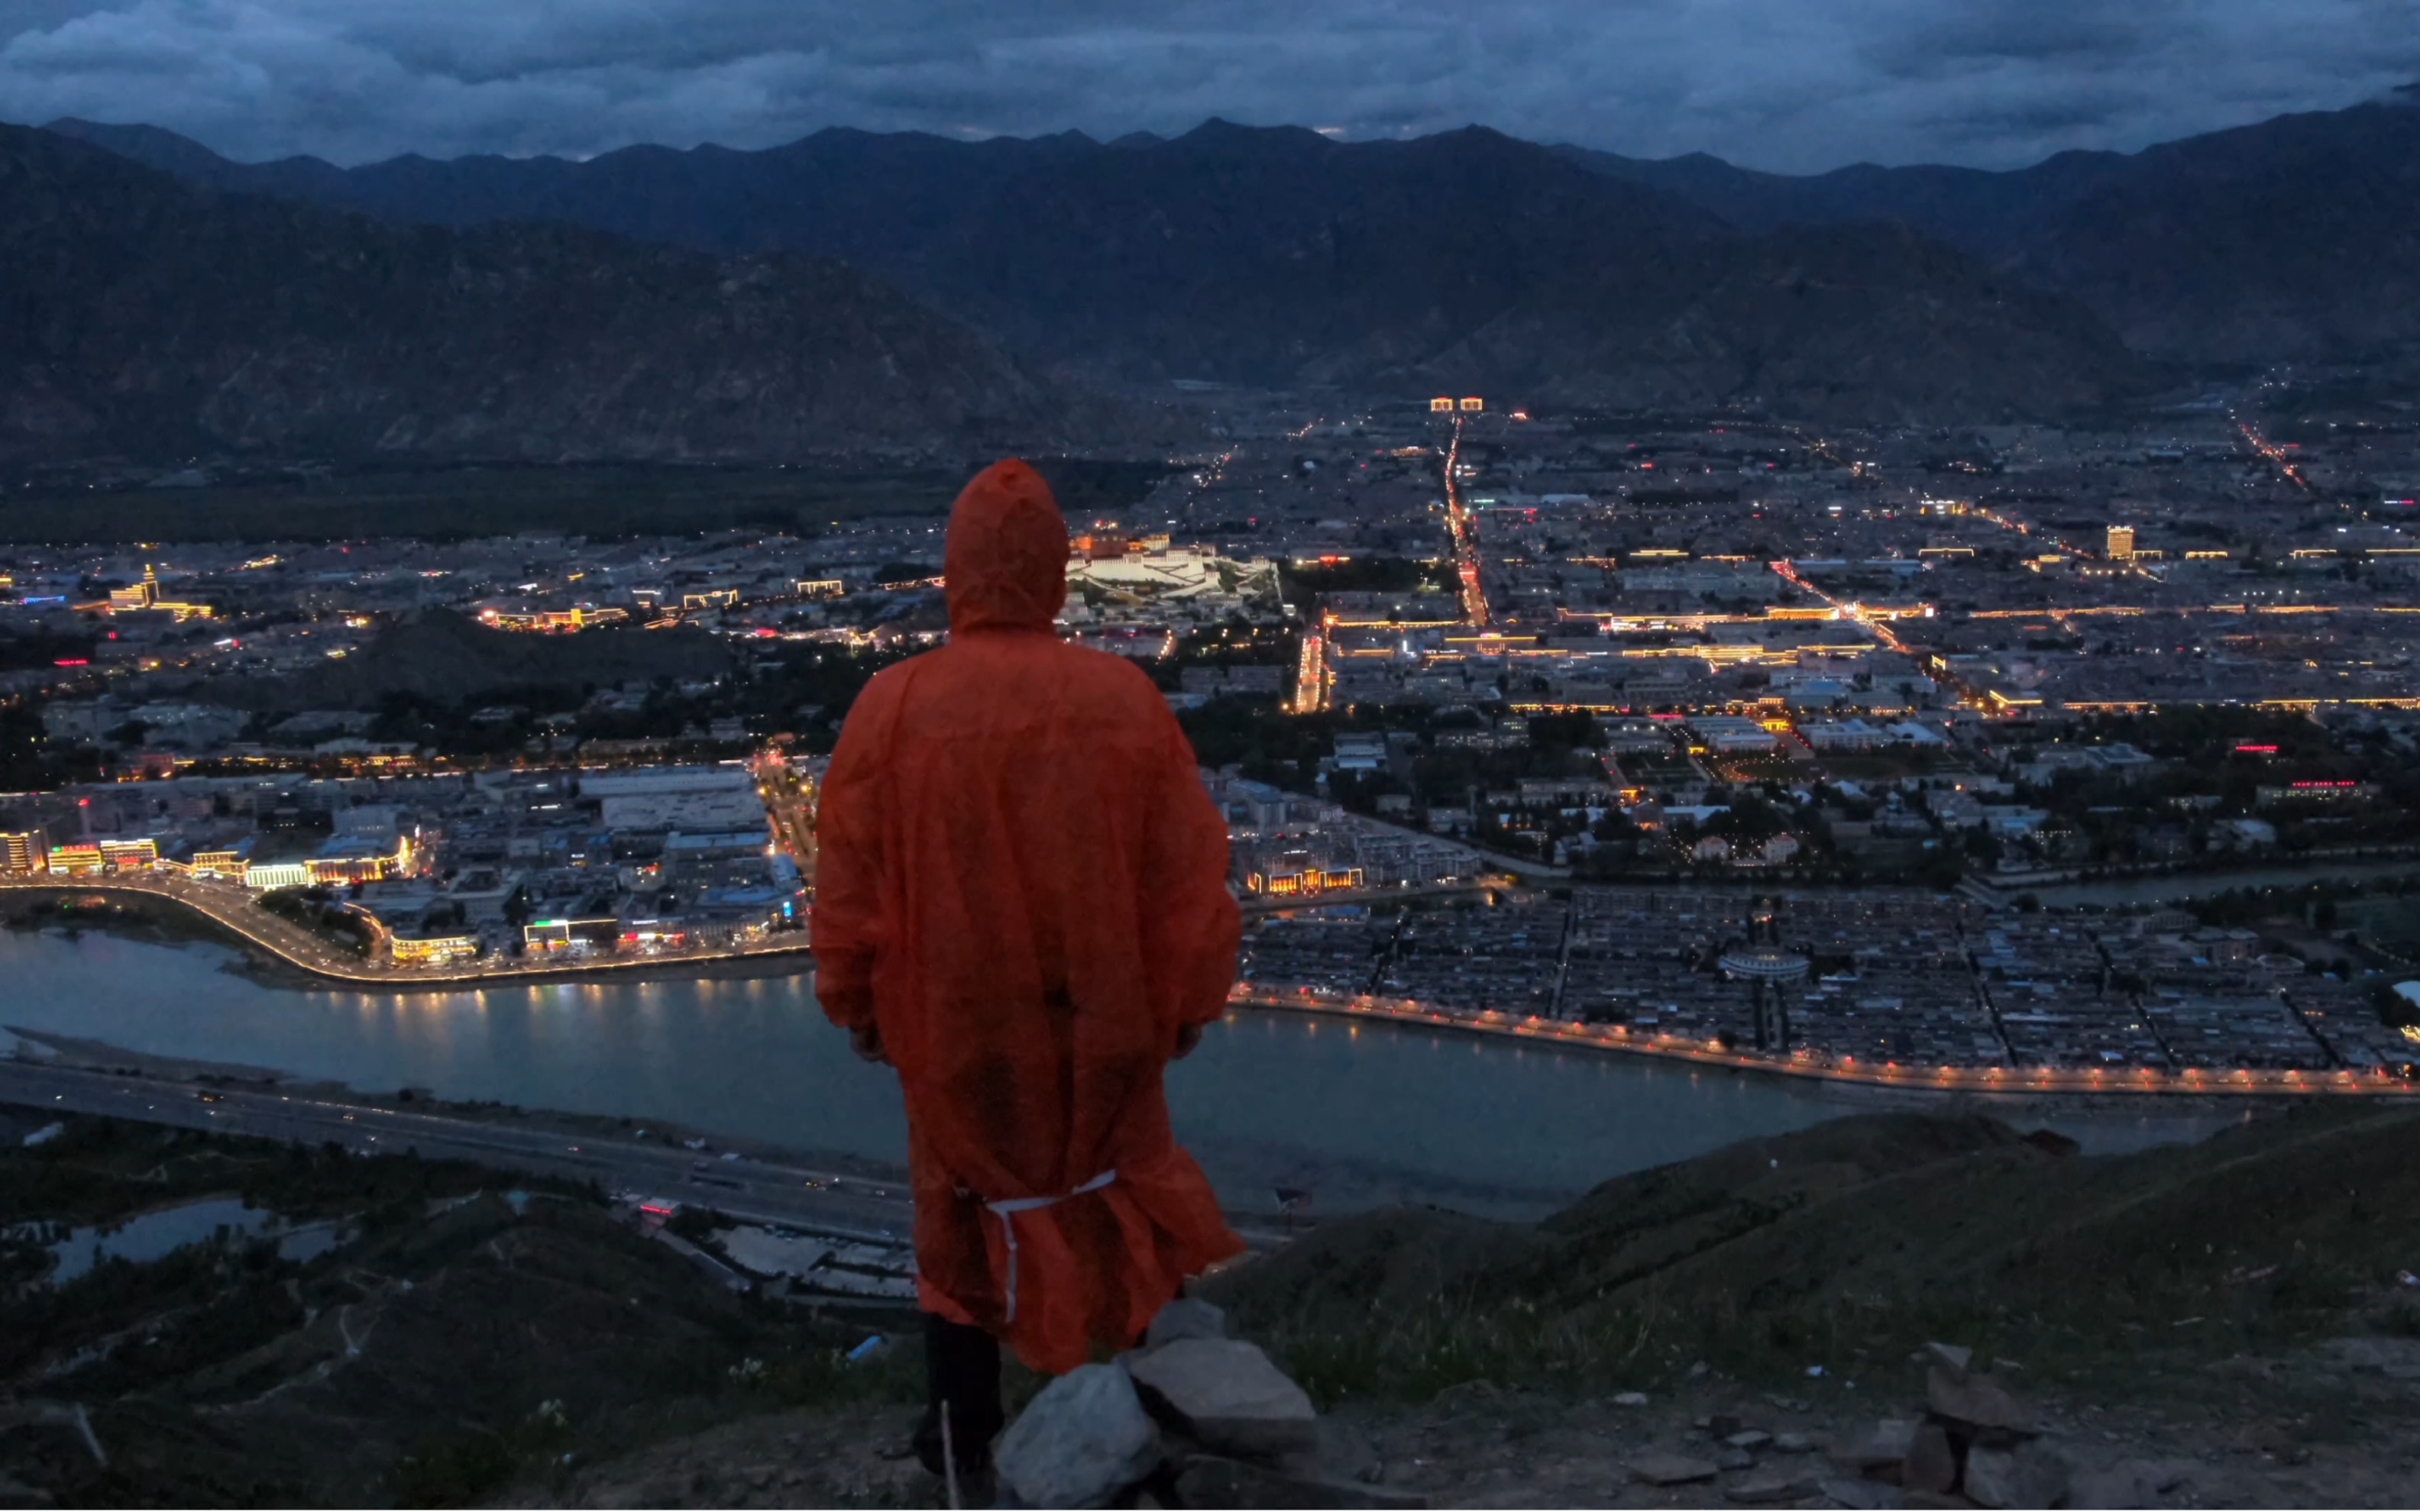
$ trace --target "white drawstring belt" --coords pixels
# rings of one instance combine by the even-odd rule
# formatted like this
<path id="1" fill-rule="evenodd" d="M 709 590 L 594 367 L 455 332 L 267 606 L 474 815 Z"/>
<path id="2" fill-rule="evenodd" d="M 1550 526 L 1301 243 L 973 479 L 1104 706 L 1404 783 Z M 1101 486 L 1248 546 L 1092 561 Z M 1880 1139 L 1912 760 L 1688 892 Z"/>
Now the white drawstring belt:
<path id="1" fill-rule="evenodd" d="M 1048 1208 L 1071 1197 L 1099 1191 L 1116 1180 L 1117 1173 L 1113 1167 L 1065 1193 L 1044 1196 L 1002 1200 L 985 1203 L 986 1210 L 999 1215 L 1002 1224 L 1007 1256 L 1006 1281 L 1006 1320 L 1014 1323 L 1017 1311 L 1017 1239 L 1014 1220 L 1015 1214 Z"/>

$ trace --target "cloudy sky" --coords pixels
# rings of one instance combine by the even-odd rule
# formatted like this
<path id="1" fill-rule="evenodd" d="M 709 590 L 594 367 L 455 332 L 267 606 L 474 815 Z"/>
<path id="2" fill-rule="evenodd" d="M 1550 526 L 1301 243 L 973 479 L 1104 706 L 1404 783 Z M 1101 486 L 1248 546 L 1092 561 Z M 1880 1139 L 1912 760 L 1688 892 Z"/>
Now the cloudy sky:
<path id="1" fill-rule="evenodd" d="M 1808 172 L 1857 161 L 2015 166 L 2070 147 L 2125 148 L 2294 110 L 2345 106 L 2420 78 L 2419 0 L 0 0 L 0 119 L 35 123 L 65 116 L 164 125 L 242 160 L 308 151 L 347 164 L 411 151 L 588 154 L 636 142 L 768 147 L 827 125 L 958 133 L 1180 131 L 1211 116 L 1374 137 L 1485 123 L 1531 139 L 1572 141 L 1647 157 L 1703 149 L 1756 167 Z"/>

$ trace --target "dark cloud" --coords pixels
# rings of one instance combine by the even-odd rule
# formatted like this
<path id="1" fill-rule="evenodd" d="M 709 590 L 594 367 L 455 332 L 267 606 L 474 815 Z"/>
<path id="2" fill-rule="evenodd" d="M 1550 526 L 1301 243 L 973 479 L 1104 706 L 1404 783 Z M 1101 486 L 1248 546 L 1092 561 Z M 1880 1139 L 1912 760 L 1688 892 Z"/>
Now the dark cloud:
<path id="1" fill-rule="evenodd" d="M 1369 136 L 1418 133 L 1480 121 L 1531 139 L 1568 140 L 1649 157 L 1704 149 L 1750 165 L 1802 172 L 1859 161 L 2017 165 L 2071 147 L 2129 148 L 2290 110 L 2330 108 L 2381 95 L 2420 74 L 2420 0 L 1 0 L 0 118 L 39 121 L 65 115 L 163 125 L 247 160 L 307 151 L 348 163 L 410 151 L 589 154 L 635 142 L 768 147 L 830 124 L 965 134 L 1184 130 L 1211 115 Z"/>

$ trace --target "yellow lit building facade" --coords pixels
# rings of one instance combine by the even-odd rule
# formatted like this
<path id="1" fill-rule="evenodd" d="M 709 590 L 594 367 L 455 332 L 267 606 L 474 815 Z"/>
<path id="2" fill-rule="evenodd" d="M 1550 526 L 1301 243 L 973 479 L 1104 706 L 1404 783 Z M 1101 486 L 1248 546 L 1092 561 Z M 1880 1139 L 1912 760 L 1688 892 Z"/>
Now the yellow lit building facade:
<path id="1" fill-rule="evenodd" d="M 38 830 L 0 833 L 0 874 L 24 876 L 47 871 L 47 848 L 45 837 Z"/>
<path id="2" fill-rule="evenodd" d="M 465 934 L 417 938 L 391 936 L 392 957 L 397 964 L 430 965 L 440 965 L 475 958 L 478 953 L 479 946 L 476 936 Z"/>

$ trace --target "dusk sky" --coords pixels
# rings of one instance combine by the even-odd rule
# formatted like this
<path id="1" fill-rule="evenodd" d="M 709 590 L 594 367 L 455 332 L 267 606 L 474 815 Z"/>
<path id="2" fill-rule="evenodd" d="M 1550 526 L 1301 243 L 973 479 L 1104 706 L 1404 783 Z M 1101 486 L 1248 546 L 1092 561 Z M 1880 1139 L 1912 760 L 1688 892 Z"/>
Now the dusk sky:
<path id="1" fill-rule="evenodd" d="M 635 142 L 767 147 L 830 125 L 970 135 L 1183 131 L 1214 115 L 1255 124 L 1297 123 L 1357 138 L 1422 133 L 1479 122 L 1519 135 L 1656 158 L 1702 149 L 1753 166 L 1800 173 L 1862 161 L 2018 166 L 2067 147 L 2128 148 L 2291 111 L 2344 107 L 2420 78 L 2420 0 L 1599 0 L 1592 2 L 1417 0 L 0 0 L 0 119 L 37 123 L 66 116 L 166 126 L 240 160 L 308 152 L 348 164 L 408 152 L 588 155 Z"/>

